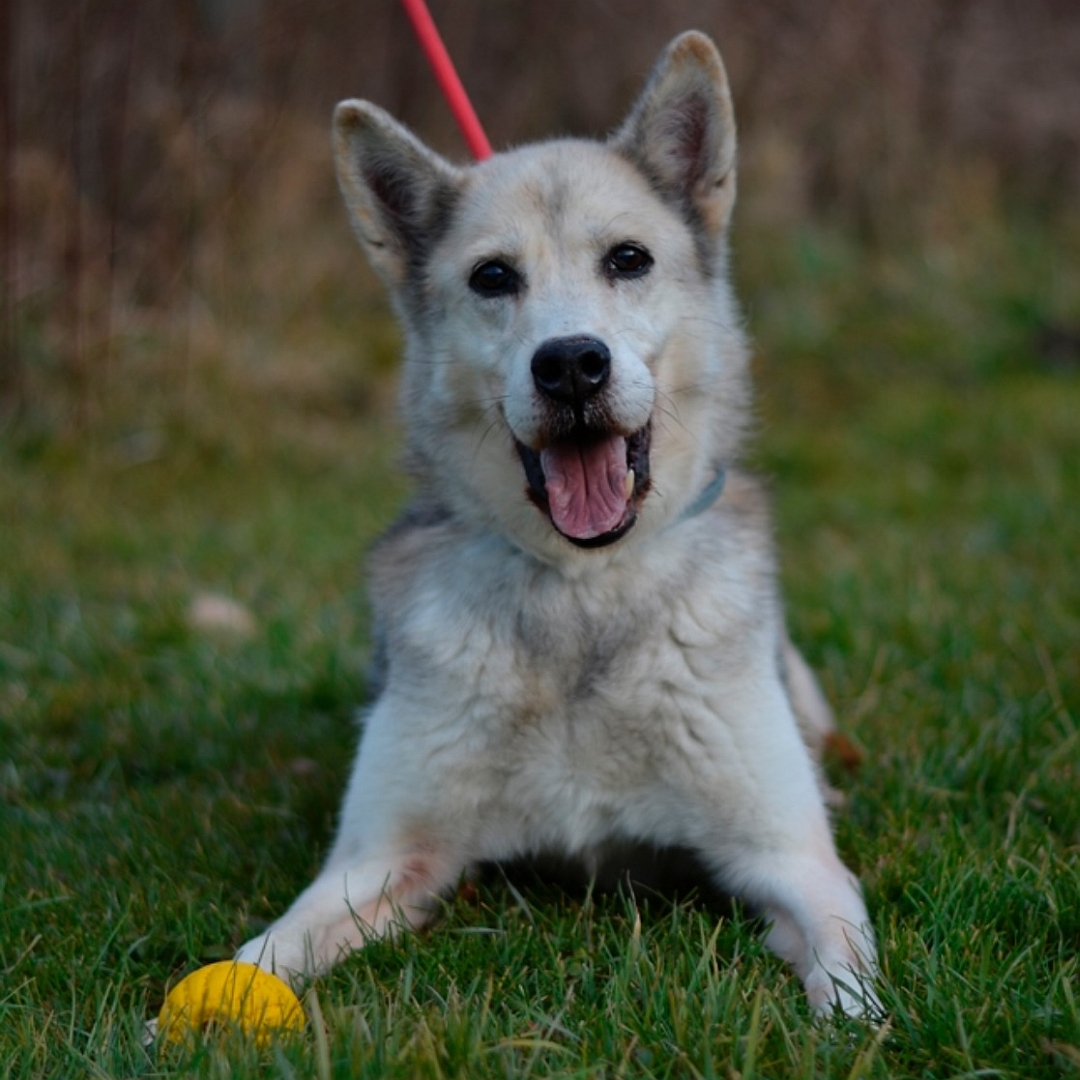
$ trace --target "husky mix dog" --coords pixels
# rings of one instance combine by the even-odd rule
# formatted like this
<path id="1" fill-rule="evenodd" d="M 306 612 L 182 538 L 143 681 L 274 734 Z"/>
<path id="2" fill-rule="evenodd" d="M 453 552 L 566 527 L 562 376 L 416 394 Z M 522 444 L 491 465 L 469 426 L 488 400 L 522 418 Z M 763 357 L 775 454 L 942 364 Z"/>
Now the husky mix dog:
<path id="1" fill-rule="evenodd" d="M 768 945 L 796 968 L 815 1010 L 874 1011 L 875 944 L 858 883 L 835 853 L 817 759 L 833 720 L 813 676 L 786 636 L 765 494 L 739 463 L 750 411 L 749 350 L 727 275 L 727 233 L 735 196 L 736 129 L 725 69 L 711 40 L 691 31 L 670 43 L 622 127 L 606 142 L 565 139 L 519 148 L 463 169 L 446 162 L 378 107 L 345 100 L 334 113 L 334 143 L 340 184 L 358 240 L 389 290 L 406 336 L 402 400 L 416 499 L 373 551 L 370 570 L 378 649 L 379 693 L 367 716 L 336 839 L 324 869 L 285 914 L 237 955 L 294 980 L 322 971 L 373 936 L 424 923 L 474 865 L 553 851 L 596 868 L 613 844 L 689 848 L 720 886 L 764 914 Z"/>

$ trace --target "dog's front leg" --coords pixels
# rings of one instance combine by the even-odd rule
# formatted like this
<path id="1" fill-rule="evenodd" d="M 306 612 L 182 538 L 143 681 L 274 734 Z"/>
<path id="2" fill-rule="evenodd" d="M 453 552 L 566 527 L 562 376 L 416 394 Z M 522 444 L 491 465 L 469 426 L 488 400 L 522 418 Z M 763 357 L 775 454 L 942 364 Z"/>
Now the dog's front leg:
<path id="1" fill-rule="evenodd" d="M 448 822 L 455 820 L 454 808 L 432 804 L 439 787 L 419 771 L 423 759 L 407 751 L 409 721 L 384 698 L 372 713 L 354 767 L 335 844 L 322 872 L 266 932 L 242 945 L 236 957 L 251 962 L 294 982 L 327 970 L 345 955 L 372 940 L 400 929 L 418 928 L 437 911 L 440 895 L 455 887 L 468 861 L 448 834 Z"/>
<path id="2" fill-rule="evenodd" d="M 876 973 L 876 946 L 858 881 L 839 859 L 811 762 L 781 687 L 758 684 L 751 695 L 728 694 L 718 712 L 727 714 L 712 752 L 697 757 L 697 767 L 710 774 L 703 784 L 688 785 L 687 790 L 695 790 L 693 814 L 700 823 L 711 815 L 713 826 L 698 849 L 724 889 L 747 900 L 770 921 L 766 944 L 794 967 L 804 983 L 812 1008 L 823 1013 L 837 1007 L 850 1016 L 864 1016 L 881 1010 L 871 985 Z M 741 697 L 748 712 L 737 708 Z"/>
<path id="3" fill-rule="evenodd" d="M 876 971 L 876 945 L 858 883 L 837 857 L 828 836 L 814 838 L 806 850 L 745 848 L 729 859 L 724 878 L 766 915 L 770 925 L 765 942 L 775 953 L 792 964 L 804 984 L 811 1006 L 820 1013 L 838 1008 L 847 1015 L 859 1017 L 879 1013 L 881 1008 L 872 986 Z"/>
<path id="4" fill-rule="evenodd" d="M 417 928 L 429 919 L 437 907 L 439 894 L 456 881 L 459 867 L 450 873 L 448 863 L 427 851 L 417 849 L 366 856 L 351 865 L 333 864 L 325 868 L 282 917 L 264 933 L 242 945 L 236 959 L 254 963 L 294 983 L 324 971 L 353 950 L 396 929 Z"/>

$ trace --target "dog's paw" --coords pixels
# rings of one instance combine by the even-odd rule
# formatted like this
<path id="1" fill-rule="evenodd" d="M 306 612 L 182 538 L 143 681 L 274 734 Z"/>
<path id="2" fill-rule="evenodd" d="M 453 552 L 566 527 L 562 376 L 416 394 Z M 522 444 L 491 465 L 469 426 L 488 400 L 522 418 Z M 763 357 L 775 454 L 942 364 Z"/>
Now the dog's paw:
<path id="1" fill-rule="evenodd" d="M 295 988 L 314 973 L 313 952 L 309 938 L 268 931 L 242 945 L 235 955 L 235 960 L 253 964 L 285 981 Z"/>
<path id="2" fill-rule="evenodd" d="M 838 1013 L 848 1018 L 878 1024 L 885 1014 L 883 1007 L 872 984 L 871 976 L 846 969 L 839 974 L 831 974 L 819 967 L 806 981 L 806 990 L 809 1002 L 815 1013 L 822 1018 L 830 1018 Z"/>

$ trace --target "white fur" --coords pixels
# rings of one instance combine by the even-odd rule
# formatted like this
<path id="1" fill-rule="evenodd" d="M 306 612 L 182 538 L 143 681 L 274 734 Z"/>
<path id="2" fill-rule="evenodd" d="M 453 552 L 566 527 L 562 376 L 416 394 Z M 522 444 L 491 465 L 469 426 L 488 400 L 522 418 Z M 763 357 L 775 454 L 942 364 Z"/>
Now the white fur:
<path id="1" fill-rule="evenodd" d="M 383 541 L 371 560 L 372 599 L 388 662 L 385 685 L 368 713 L 334 848 L 321 874 L 268 931 L 242 947 L 238 957 L 300 979 L 324 970 L 374 935 L 424 922 L 465 872 L 475 864 L 553 850 L 594 864 L 612 841 L 690 848 L 722 886 L 749 901 L 769 919 L 768 944 L 797 969 L 815 1009 L 874 1010 L 875 944 L 858 884 L 836 856 L 814 758 L 832 718 L 812 675 L 785 636 L 764 496 L 737 461 L 749 407 L 746 345 L 724 266 L 726 230 L 734 189 L 734 130 L 723 67 L 709 40 L 691 33 L 673 42 L 623 129 L 607 144 L 567 141 L 522 148 L 462 172 L 436 158 L 381 111 L 359 102 L 338 107 L 338 172 L 359 238 L 390 287 L 407 335 L 403 401 L 419 507 Z M 587 552 L 567 541 L 528 497 L 514 442 L 538 448 L 545 440 L 545 405 L 530 376 L 530 358 L 550 338 L 583 333 L 608 343 L 613 364 L 605 401 L 613 423 L 629 434 L 652 420 L 651 487 L 630 532 L 608 546 Z M 523 269 L 528 286 L 513 298 L 480 298 L 466 286 L 473 266 L 496 256 Z M 614 283 L 598 272 L 606 251 L 627 239 L 646 245 L 656 262 L 647 276 Z M 728 471 L 723 497 L 704 513 L 684 516 L 720 467 Z"/>

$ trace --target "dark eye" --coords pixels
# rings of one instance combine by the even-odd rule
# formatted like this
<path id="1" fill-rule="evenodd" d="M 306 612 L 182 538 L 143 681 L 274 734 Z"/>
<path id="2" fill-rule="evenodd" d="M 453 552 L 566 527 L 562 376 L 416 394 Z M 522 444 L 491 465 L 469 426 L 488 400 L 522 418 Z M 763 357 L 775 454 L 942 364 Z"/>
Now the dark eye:
<path id="1" fill-rule="evenodd" d="M 469 287 L 480 296 L 489 297 L 515 295 L 521 287 L 521 277 L 515 270 L 500 260 L 488 260 L 477 265 L 472 272 L 469 281 Z"/>
<path id="2" fill-rule="evenodd" d="M 613 278 L 634 278 L 642 276 L 647 273 L 653 264 L 653 259 L 647 249 L 637 243 L 622 243 L 612 248 L 605 257 L 604 264 L 606 272 Z"/>

